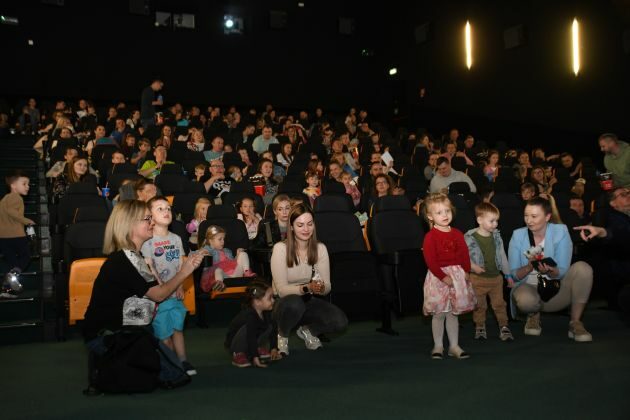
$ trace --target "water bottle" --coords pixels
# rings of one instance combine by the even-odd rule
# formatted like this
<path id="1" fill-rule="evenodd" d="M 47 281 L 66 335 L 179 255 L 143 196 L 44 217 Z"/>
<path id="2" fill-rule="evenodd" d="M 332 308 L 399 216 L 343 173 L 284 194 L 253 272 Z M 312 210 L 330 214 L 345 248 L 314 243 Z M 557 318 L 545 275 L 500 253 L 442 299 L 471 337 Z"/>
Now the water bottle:
<path id="1" fill-rule="evenodd" d="M 28 225 L 26 228 L 26 233 L 30 240 L 33 241 L 36 239 L 36 235 L 35 230 L 33 225 Z"/>

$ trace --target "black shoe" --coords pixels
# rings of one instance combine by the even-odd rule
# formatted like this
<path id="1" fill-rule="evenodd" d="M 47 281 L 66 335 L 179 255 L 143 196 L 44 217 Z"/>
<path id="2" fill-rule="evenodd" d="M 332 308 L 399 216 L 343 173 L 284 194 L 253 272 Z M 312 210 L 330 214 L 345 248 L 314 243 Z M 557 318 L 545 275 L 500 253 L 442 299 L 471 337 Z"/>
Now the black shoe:
<path id="1" fill-rule="evenodd" d="M 185 374 L 180 377 L 180 378 L 173 380 L 168 381 L 164 381 L 160 383 L 160 386 L 165 389 L 172 389 L 184 386 L 190 383 L 191 381 L 191 377 L 186 374 Z"/>
<path id="2" fill-rule="evenodd" d="M 82 391 L 83 395 L 88 396 L 90 397 L 103 395 L 103 392 L 93 386 L 90 385 L 90 386 Z"/>
<path id="3" fill-rule="evenodd" d="M 193 365 L 191 364 L 187 361 L 183 361 L 182 364 L 184 370 L 188 376 L 193 376 L 197 374 L 197 372 Z"/>

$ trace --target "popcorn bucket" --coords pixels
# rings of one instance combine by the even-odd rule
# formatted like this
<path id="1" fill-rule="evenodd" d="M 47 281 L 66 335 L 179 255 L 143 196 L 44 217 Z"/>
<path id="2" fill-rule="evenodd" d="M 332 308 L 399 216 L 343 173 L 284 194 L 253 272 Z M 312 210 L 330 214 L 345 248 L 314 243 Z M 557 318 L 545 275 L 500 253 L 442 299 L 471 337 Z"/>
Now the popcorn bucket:
<path id="1" fill-rule="evenodd" d="M 266 191 L 266 186 L 264 185 L 254 185 L 254 190 L 256 194 L 262 197 L 265 195 Z"/>

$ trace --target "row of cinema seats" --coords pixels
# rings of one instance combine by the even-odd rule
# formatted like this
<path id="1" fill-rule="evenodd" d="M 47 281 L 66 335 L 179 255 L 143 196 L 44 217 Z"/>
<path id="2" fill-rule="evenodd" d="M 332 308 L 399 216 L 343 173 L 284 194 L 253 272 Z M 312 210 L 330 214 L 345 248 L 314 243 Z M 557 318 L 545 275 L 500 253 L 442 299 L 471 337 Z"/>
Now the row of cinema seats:
<path id="1" fill-rule="evenodd" d="M 331 279 L 334 286 L 330 299 L 345 310 L 351 319 L 376 318 L 380 312 L 383 316 L 383 330 L 391 333 L 391 310 L 400 313 L 419 312 L 421 300 L 421 282 L 424 272 L 421 254 L 423 232 L 420 218 L 414 213 L 405 197 L 384 197 L 375 204 L 375 211 L 367 227 L 368 244 L 364 239 L 364 233 L 345 193 L 328 193 L 316 200 L 314 209 L 319 239 L 328 246 L 331 263 Z M 73 322 L 81 317 L 75 308 L 87 305 L 85 294 L 92 289 L 85 284 L 93 280 L 97 272 L 85 268 L 82 261 L 102 258 L 102 241 L 108 213 L 101 205 L 77 208 L 73 221 L 65 229 L 64 236 L 63 257 L 59 265 L 57 288 L 60 298 L 58 305 L 68 311 L 73 308 L 70 317 Z M 244 224 L 236 218 L 236 212 L 230 203 L 209 207 L 207 219 L 200 227 L 201 236 L 210 224 L 222 226 L 227 232 L 226 247 L 233 249 L 242 248 L 249 249 L 259 265 L 267 263 L 271 251 L 251 247 Z M 204 319 L 204 306 L 210 300 L 241 296 L 246 279 L 234 279 L 228 283 L 228 289 L 222 293 L 205 294 L 199 291 L 200 272 L 195 276 L 196 306 L 199 318 Z M 64 338 L 67 313 L 59 322 L 63 324 L 59 335 Z M 85 272 L 82 276 L 77 276 L 77 270 Z"/>

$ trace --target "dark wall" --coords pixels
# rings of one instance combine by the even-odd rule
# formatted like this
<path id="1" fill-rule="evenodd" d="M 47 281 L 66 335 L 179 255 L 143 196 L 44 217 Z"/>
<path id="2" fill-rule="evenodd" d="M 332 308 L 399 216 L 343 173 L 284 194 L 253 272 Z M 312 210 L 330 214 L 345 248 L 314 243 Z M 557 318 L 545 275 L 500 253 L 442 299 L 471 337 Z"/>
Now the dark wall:
<path id="1" fill-rule="evenodd" d="M 298 8 L 297 1 L 245 2 L 151 1 L 152 11 L 159 10 L 196 14 L 196 30 L 155 28 L 153 16 L 130 15 L 128 1 L 90 1 L 66 0 L 64 7 L 49 6 L 32 0 L 20 2 L 2 2 L 3 14 L 19 16 L 20 25 L 16 27 L 0 25 L 0 36 L 3 41 L 4 69 L 0 84 L 0 94 L 77 98 L 138 100 L 140 92 L 156 74 L 166 81 L 164 94 L 166 102 L 181 101 L 185 103 L 259 105 L 271 102 L 280 107 L 320 106 L 341 110 L 354 104 L 378 107 L 381 95 L 378 89 L 366 89 L 385 77 L 377 58 L 362 58 L 361 48 L 381 42 L 382 37 L 373 22 L 381 18 L 358 7 L 359 2 L 306 2 L 306 8 Z M 246 27 L 245 35 L 223 35 L 223 15 L 227 12 L 244 16 Z M 269 10 L 287 10 L 289 26 L 284 30 L 269 29 Z M 339 34 L 338 17 L 349 16 L 357 18 L 356 32 L 351 36 Z M 34 47 L 27 46 L 27 39 L 34 39 Z"/>
<path id="2" fill-rule="evenodd" d="M 390 60 L 399 62 L 399 77 L 406 82 L 405 95 L 410 104 L 419 104 L 418 89 L 426 86 L 427 94 L 423 106 L 428 108 L 560 129 L 584 133 L 614 131 L 624 134 L 630 133 L 627 99 L 630 92 L 630 57 L 622 49 L 622 32 L 627 23 L 627 2 L 597 0 L 576 2 L 518 1 L 484 2 L 433 2 L 429 4 L 416 3 L 397 24 L 394 38 L 399 40 Z M 582 40 L 582 68 L 577 78 L 572 72 L 570 26 L 574 16 L 580 20 Z M 502 31 L 519 23 L 526 26 L 526 45 L 505 51 Z M 464 23 L 469 19 L 473 29 L 474 54 L 472 71 L 466 70 L 464 56 Z M 414 36 L 414 27 L 425 22 L 433 22 L 433 38 L 417 46 Z M 533 142 L 554 142 L 553 136 L 546 137 L 543 130 Z"/>
<path id="3" fill-rule="evenodd" d="M 92 1 L 66 0 L 64 7 L 47 6 L 36 0 L 2 2 L 0 13 L 19 16 L 20 26 L 0 25 L 3 60 L 0 96 L 37 96 L 137 101 L 141 90 L 155 74 L 166 80 L 165 102 L 250 105 L 259 106 L 271 102 L 281 109 L 322 106 L 329 110 L 344 110 L 353 104 L 381 112 L 384 121 L 399 107 L 399 120 L 412 127 L 420 125 L 437 127 L 436 135 L 451 125 L 470 124 L 510 131 L 511 122 L 524 140 L 539 144 L 574 138 L 592 142 L 593 136 L 604 131 L 616 131 L 622 136 L 630 134 L 627 100 L 630 88 L 630 56 L 622 51 L 622 31 L 630 25 L 628 2 L 623 0 L 557 1 L 452 1 L 367 3 L 358 1 L 305 1 L 306 8 L 298 8 L 296 0 L 207 2 L 192 0 L 152 0 L 152 10 L 193 13 L 197 18 L 195 31 L 154 28 L 153 18 L 129 14 L 129 1 Z M 570 24 L 575 15 L 581 21 L 583 66 L 578 78 L 571 73 Z M 526 45 L 507 51 L 503 49 L 503 30 L 518 23 L 526 26 Z M 222 16 L 229 12 L 244 16 L 247 30 L 243 36 L 225 36 L 222 32 Z M 463 57 L 463 24 L 468 18 L 473 24 L 474 64 L 471 72 L 465 68 Z M 287 10 L 289 27 L 285 30 L 269 30 L 269 10 Z M 417 46 L 413 34 L 415 25 L 433 22 L 433 35 L 431 41 Z M 339 35 L 338 18 L 345 16 L 356 18 L 356 30 L 353 36 Z M 428 94 L 421 105 L 418 99 L 418 87 L 426 87 Z M 394 78 L 387 77 L 387 68 L 396 66 L 399 74 Z M 374 57 L 361 57 L 361 49 L 373 49 Z M 34 47 L 27 46 L 27 39 L 34 39 Z"/>

